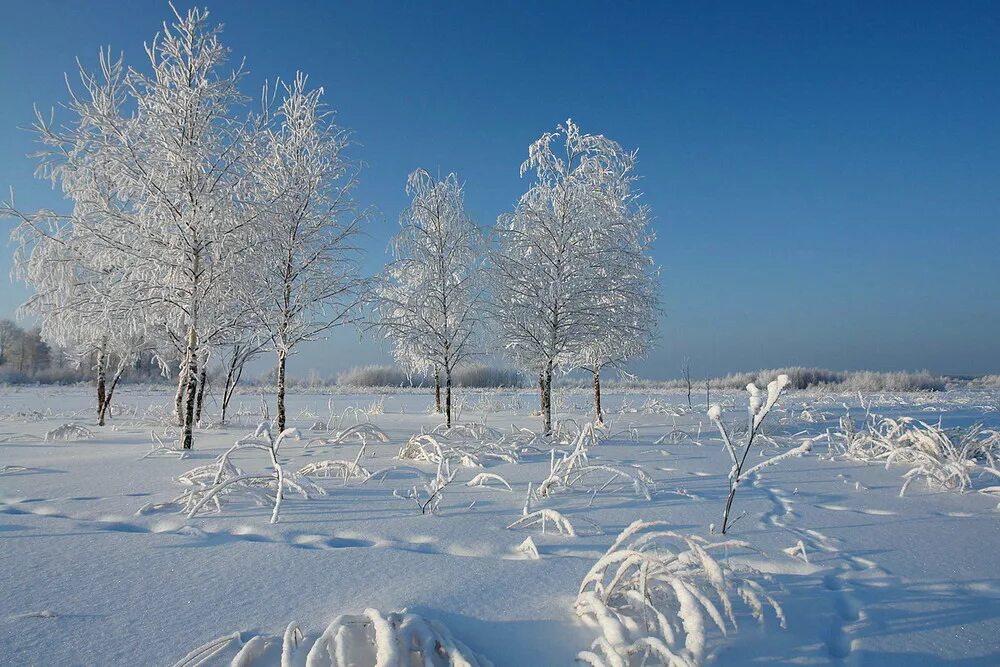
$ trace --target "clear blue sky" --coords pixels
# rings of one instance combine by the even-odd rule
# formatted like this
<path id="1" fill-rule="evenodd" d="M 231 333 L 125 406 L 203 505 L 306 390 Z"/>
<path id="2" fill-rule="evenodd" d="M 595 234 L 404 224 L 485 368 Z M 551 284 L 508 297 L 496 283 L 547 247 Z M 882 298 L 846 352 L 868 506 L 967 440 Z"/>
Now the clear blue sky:
<path id="1" fill-rule="evenodd" d="M 694 375 L 788 364 L 849 368 L 920 368 L 959 373 L 1000 373 L 1000 2 L 790 2 L 536 3 L 214 2 L 208 4 L 235 56 L 248 59 L 250 93 L 265 79 L 307 71 L 357 138 L 356 156 L 367 163 L 359 198 L 383 212 L 369 230 L 367 268 L 378 271 L 401 208 L 405 175 L 415 167 L 458 172 L 467 183 L 467 203 L 478 222 L 489 225 L 525 188 L 516 171 L 531 140 L 571 115 L 587 132 L 603 133 L 639 151 L 643 190 L 656 218 L 665 310 L 660 347 L 638 370 L 647 377 L 676 377 L 682 356 L 689 356 Z M 93 64 L 98 46 L 108 43 L 139 65 L 143 46 L 170 14 L 165 2 L 4 2 L 0 62 L 0 185 L 14 187 L 22 206 L 61 206 L 59 196 L 32 178 L 31 135 L 18 129 L 32 120 L 32 103 L 48 108 L 66 99 L 62 78 L 77 56 Z M 313 365 L 325 373 L 387 356 L 380 346 L 345 331 L 304 351 L 291 372 Z M 0 285 L 0 315 L 10 314 L 25 294 L 21 287 Z M 9 268 L 9 251 L 0 255 L 0 271 Z"/>

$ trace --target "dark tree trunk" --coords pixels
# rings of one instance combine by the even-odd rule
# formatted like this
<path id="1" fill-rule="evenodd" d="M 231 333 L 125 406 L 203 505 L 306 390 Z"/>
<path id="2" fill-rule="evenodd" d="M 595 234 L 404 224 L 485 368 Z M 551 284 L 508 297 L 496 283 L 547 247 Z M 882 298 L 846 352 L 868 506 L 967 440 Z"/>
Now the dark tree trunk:
<path id="1" fill-rule="evenodd" d="M 546 389 L 545 376 L 544 371 L 539 374 L 539 400 L 540 398 L 539 408 L 540 414 L 543 414 L 545 409 L 545 393 Z"/>
<path id="2" fill-rule="evenodd" d="M 196 404 L 195 423 L 200 423 L 202 419 L 204 398 L 207 382 L 207 371 L 208 361 L 207 354 L 202 361 L 199 376 Z"/>
<path id="3" fill-rule="evenodd" d="M 103 345 L 98 353 L 97 364 L 97 406 L 98 426 L 105 426 L 105 421 L 104 417 L 106 400 L 106 354 Z"/>
<path id="4" fill-rule="evenodd" d="M 174 413 L 176 417 L 178 426 L 184 426 L 183 416 L 184 398 L 188 380 L 187 376 L 189 365 L 189 360 L 186 350 L 185 354 L 180 361 L 178 369 L 178 384 L 175 397 Z"/>
<path id="5" fill-rule="evenodd" d="M 543 382 L 543 387 L 542 409 L 544 424 L 544 436 L 552 436 L 552 394 L 551 390 L 552 380 L 552 363 L 548 362 L 544 373 Z"/>
<path id="6" fill-rule="evenodd" d="M 434 371 L 435 395 L 435 414 L 441 414 L 442 412 L 441 384 L 440 379 L 440 372 L 439 367 L 435 366 Z"/>
<path id="7" fill-rule="evenodd" d="M 451 371 L 450 367 L 445 369 L 446 379 L 446 425 L 449 429 L 452 425 L 452 384 Z"/>
<path id="8" fill-rule="evenodd" d="M 194 417 L 198 382 L 198 375 L 197 348 L 198 340 L 196 331 L 193 327 L 189 332 L 186 357 L 187 361 L 187 384 L 184 401 L 182 446 L 185 450 L 193 448 Z"/>
<path id="9" fill-rule="evenodd" d="M 276 416 L 277 432 L 280 434 L 285 428 L 286 419 L 285 396 L 286 370 L 286 356 L 284 352 L 278 351 L 277 380 L 277 412 Z"/>
<path id="10" fill-rule="evenodd" d="M 236 386 L 242 373 L 243 365 L 240 361 L 241 353 L 241 349 L 234 349 L 234 353 L 231 361 L 227 369 L 227 373 L 222 400 L 221 413 L 221 422 L 224 426 L 226 424 L 228 406 L 235 391 Z"/>
<path id="11" fill-rule="evenodd" d="M 118 383 L 124 372 L 125 368 L 119 368 L 111 382 L 108 386 L 104 400 L 100 411 L 99 420 L 100 425 L 104 425 L 106 417 L 110 417 L 111 413 L 110 409 L 112 401 L 113 394 Z"/>
<path id="12" fill-rule="evenodd" d="M 601 400 L 600 372 L 598 370 L 593 373 L 593 381 L 594 403 L 596 423 L 600 424 L 603 423 L 603 416 Z"/>

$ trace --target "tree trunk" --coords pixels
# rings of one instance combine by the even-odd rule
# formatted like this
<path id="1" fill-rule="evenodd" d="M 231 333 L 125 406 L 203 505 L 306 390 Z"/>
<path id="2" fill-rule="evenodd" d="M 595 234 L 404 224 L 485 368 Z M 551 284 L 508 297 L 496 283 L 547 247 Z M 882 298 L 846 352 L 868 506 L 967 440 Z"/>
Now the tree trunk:
<path id="1" fill-rule="evenodd" d="M 188 379 L 187 375 L 189 364 L 187 349 L 180 362 L 178 369 L 178 384 L 175 397 L 174 413 L 177 419 L 177 426 L 184 426 L 183 415 L 184 397 Z"/>
<path id="2" fill-rule="evenodd" d="M 434 371 L 435 395 L 435 414 L 441 414 L 442 412 L 441 385 L 440 378 L 440 372 L 439 367 L 435 366 Z"/>
<path id="3" fill-rule="evenodd" d="M 447 428 L 451 428 L 452 424 L 452 386 L 451 369 L 446 367 L 445 371 L 446 377 L 446 424 Z"/>
<path id="4" fill-rule="evenodd" d="M 97 413 L 99 426 L 104 426 L 105 422 L 104 418 L 106 398 L 106 354 L 103 344 L 98 354 L 97 365 Z"/>
<path id="5" fill-rule="evenodd" d="M 545 376 L 544 371 L 539 374 L 539 393 L 540 401 L 539 408 L 540 414 L 543 414 L 545 409 Z"/>
<path id="6" fill-rule="evenodd" d="M 542 409 L 544 424 L 544 436 L 552 436 L 552 395 L 551 391 L 552 377 L 552 363 L 548 362 L 544 373 L 542 405 Z"/>
<path id="7" fill-rule="evenodd" d="M 197 349 L 198 339 L 196 330 L 192 327 L 189 331 L 186 356 L 187 364 L 187 387 L 185 393 L 183 420 L 182 448 L 188 450 L 193 448 L 193 440 L 194 418 L 197 388 L 198 371 L 197 364 Z"/>
<path id="8" fill-rule="evenodd" d="M 222 400 L 221 413 L 221 424 L 225 425 L 227 417 L 228 406 L 235 390 L 236 385 L 239 379 L 239 374 L 237 373 L 239 354 L 239 350 L 235 350 L 232 359 L 228 367 L 227 372 Z M 242 366 L 239 366 L 239 370 L 242 371 Z"/>
<path id="9" fill-rule="evenodd" d="M 599 369 L 593 373 L 593 381 L 594 401 L 595 415 L 596 423 L 601 424 L 603 423 L 603 415 L 601 403 L 601 397 L 600 374 Z"/>
<path id="10" fill-rule="evenodd" d="M 280 434 L 285 428 L 286 419 L 285 396 L 286 370 L 286 356 L 284 352 L 278 351 L 277 380 L 277 412 L 276 416 L 277 432 Z"/>
<path id="11" fill-rule="evenodd" d="M 202 418 L 203 410 L 204 397 L 207 381 L 207 370 L 208 360 L 207 353 L 202 361 L 199 376 L 196 404 L 195 419 L 195 423 L 200 423 Z"/>
<path id="12" fill-rule="evenodd" d="M 110 408 L 112 401 L 113 394 L 117 385 L 125 370 L 124 367 L 120 367 L 117 371 L 115 375 L 107 389 L 105 397 L 100 411 L 99 420 L 100 425 L 104 425 L 106 417 L 110 415 Z"/>

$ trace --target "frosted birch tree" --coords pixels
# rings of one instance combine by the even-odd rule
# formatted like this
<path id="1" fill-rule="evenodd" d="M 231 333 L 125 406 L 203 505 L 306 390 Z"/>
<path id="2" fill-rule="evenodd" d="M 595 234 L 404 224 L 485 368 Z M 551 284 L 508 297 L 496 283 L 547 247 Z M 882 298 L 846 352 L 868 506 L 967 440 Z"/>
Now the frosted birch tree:
<path id="1" fill-rule="evenodd" d="M 353 318 L 365 281 L 359 275 L 357 260 L 360 250 L 352 243 L 367 215 L 357 207 L 351 196 L 356 183 L 356 169 L 343 154 L 349 143 L 349 134 L 335 124 L 333 113 L 322 105 L 322 88 L 306 90 L 306 77 L 300 73 L 291 84 L 284 85 L 284 98 L 262 138 L 257 170 L 253 180 L 253 197 L 262 213 L 263 229 L 254 253 L 252 277 L 246 283 L 244 302 L 277 354 L 277 433 L 284 431 L 286 418 L 285 402 L 286 360 L 297 345 Z"/>
<path id="2" fill-rule="evenodd" d="M 218 41 L 219 29 L 208 25 L 208 12 L 192 8 L 186 15 L 178 14 L 146 48 L 148 67 L 145 71 L 125 67 L 122 59 L 101 51 L 99 73 L 93 75 L 80 66 L 80 89 L 71 89 L 67 107 L 74 117 L 72 124 L 60 127 L 39 114 L 35 127 L 44 146 L 39 173 L 61 183 L 65 194 L 74 201 L 73 236 L 84 238 L 97 270 L 111 269 L 133 307 L 142 309 L 148 327 L 161 332 L 181 357 L 178 406 L 182 426 L 181 447 L 192 448 L 199 362 L 204 369 L 209 345 L 221 341 L 239 321 L 240 313 L 227 295 L 239 281 L 244 251 L 253 244 L 257 209 L 243 206 L 237 196 L 252 168 L 245 160 L 258 128 L 239 112 L 246 100 L 239 90 L 243 67 L 223 73 L 229 51 Z"/>
<path id="3" fill-rule="evenodd" d="M 592 373 L 595 418 L 597 422 L 603 421 L 601 402 L 601 372 L 605 367 L 618 368 L 622 373 L 624 363 L 646 355 L 655 340 L 659 307 L 658 272 L 649 253 L 654 236 L 650 228 L 650 216 L 648 208 L 638 202 L 641 195 L 633 186 L 638 177 L 635 172 L 636 154 L 627 152 L 611 141 L 612 148 L 605 157 L 604 171 L 593 185 L 594 219 L 593 241 L 597 252 L 594 270 L 601 279 L 603 289 L 597 298 L 601 307 L 587 339 L 575 355 L 575 365 Z"/>
<path id="4" fill-rule="evenodd" d="M 483 233 L 466 213 L 462 186 L 455 173 L 438 180 L 419 168 L 408 176 L 406 191 L 413 201 L 400 217 L 401 229 L 392 241 L 393 262 L 388 266 L 376 289 L 375 323 L 381 333 L 391 342 L 395 359 L 410 372 L 430 372 L 434 375 L 437 407 L 440 412 L 440 381 L 443 373 L 445 394 L 444 411 L 447 427 L 452 425 L 452 373 L 456 367 L 481 351 L 479 337 L 483 313 L 483 286 L 482 263 L 486 248 Z"/>
<path id="5" fill-rule="evenodd" d="M 503 349 L 520 365 L 540 376 L 544 433 L 552 431 L 552 380 L 555 369 L 574 367 L 576 356 L 601 335 L 601 323 L 608 313 L 605 239 L 601 231 L 601 189 L 627 156 L 618 144 L 600 135 L 583 134 L 570 119 L 555 132 L 546 133 L 529 147 L 529 158 L 521 165 L 521 174 L 533 173 L 534 181 L 512 212 L 500 216 L 496 225 L 497 247 L 491 255 L 492 288 L 491 308 Z"/>

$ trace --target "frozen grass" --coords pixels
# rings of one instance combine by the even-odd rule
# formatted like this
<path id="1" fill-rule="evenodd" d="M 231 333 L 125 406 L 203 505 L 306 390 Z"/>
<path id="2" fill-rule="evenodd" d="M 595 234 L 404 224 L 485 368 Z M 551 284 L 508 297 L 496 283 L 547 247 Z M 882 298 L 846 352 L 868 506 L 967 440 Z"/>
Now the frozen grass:
<path id="1" fill-rule="evenodd" d="M 770 608 L 783 628 L 786 623 L 781 607 L 758 582 L 743 572 L 732 569 L 710 554 L 751 547 L 746 542 L 731 540 L 714 543 L 700 537 L 681 534 L 664 521 L 635 521 L 623 531 L 582 580 L 575 605 L 577 613 L 600 633 L 590 649 L 577 655 L 578 662 L 596 666 L 664 665 L 668 667 L 693 667 L 703 663 L 713 628 L 723 635 L 737 626 L 733 598 L 743 601 L 755 619 L 763 624 L 766 608 Z"/>
<path id="2" fill-rule="evenodd" d="M 849 414 L 841 420 L 841 430 L 831 434 L 831 449 L 842 457 L 858 461 L 884 463 L 887 468 L 893 464 L 908 466 L 909 470 L 904 476 L 905 481 L 900 491 L 901 497 L 915 480 L 922 478 L 930 489 L 966 492 L 973 488 L 975 477 L 1000 478 L 996 457 L 1000 454 L 1000 431 L 988 429 L 979 423 L 967 428 L 947 429 L 909 417 L 891 418 L 869 415 L 861 429 L 857 429 Z"/>

